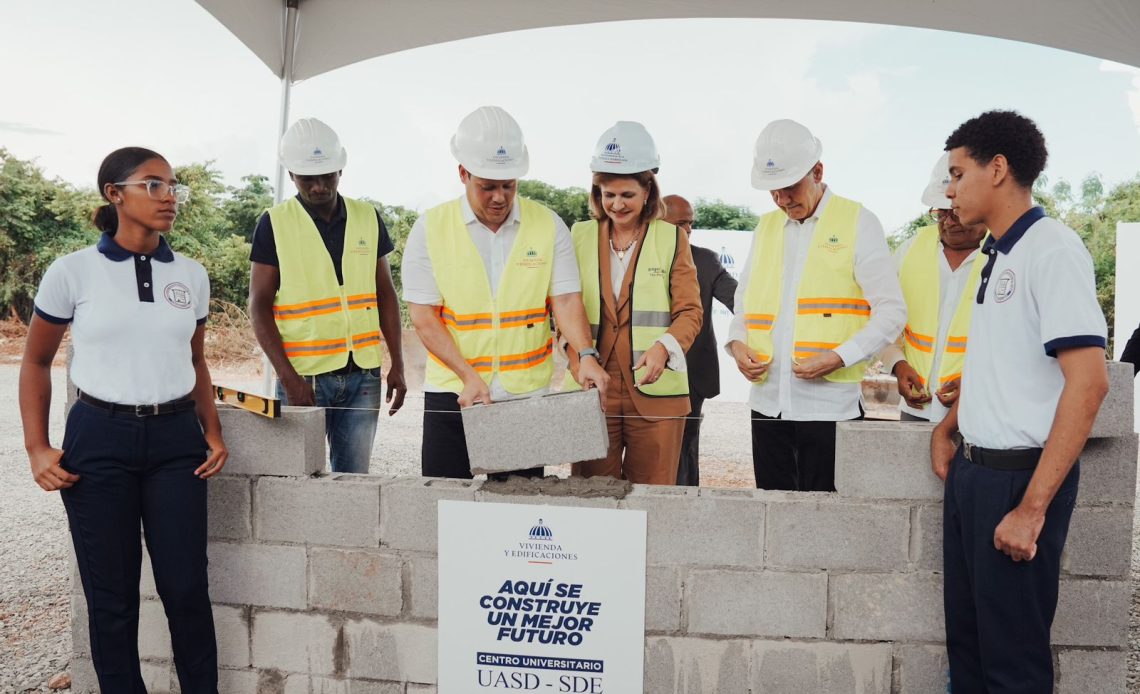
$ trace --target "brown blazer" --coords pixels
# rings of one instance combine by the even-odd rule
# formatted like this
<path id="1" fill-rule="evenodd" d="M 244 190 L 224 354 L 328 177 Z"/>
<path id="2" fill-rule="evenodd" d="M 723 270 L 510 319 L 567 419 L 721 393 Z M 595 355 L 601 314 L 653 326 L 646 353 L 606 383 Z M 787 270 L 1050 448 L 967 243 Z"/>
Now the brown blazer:
<path id="1" fill-rule="evenodd" d="M 688 396 L 672 397 L 652 397 L 643 395 L 634 386 L 631 334 L 631 313 L 630 288 L 643 244 L 638 243 L 622 283 L 620 295 L 615 298 L 610 280 L 610 261 L 609 220 L 600 220 L 599 225 L 599 273 L 601 305 L 598 346 L 603 367 L 612 359 L 616 359 L 636 410 L 640 415 L 648 417 L 682 416 L 691 412 Z M 672 301 L 672 323 L 667 332 L 677 340 L 683 350 L 687 351 L 700 332 L 703 312 L 695 267 L 687 234 L 678 233 L 676 258 L 670 276 L 670 289 Z M 677 228 L 660 221 L 655 225 L 658 233 L 666 233 Z M 619 386 L 615 381 L 610 388 Z M 583 282 L 591 280 L 582 277 Z"/>

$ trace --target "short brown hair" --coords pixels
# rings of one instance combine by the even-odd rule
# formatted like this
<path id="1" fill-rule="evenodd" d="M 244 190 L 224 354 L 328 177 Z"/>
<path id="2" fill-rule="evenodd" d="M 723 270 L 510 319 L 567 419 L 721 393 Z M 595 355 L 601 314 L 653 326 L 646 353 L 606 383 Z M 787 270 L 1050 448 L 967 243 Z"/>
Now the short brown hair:
<path id="1" fill-rule="evenodd" d="M 639 223 L 644 224 L 656 218 L 663 218 L 665 214 L 665 206 L 662 202 L 659 187 L 653 171 L 649 170 L 638 173 L 632 174 L 618 174 L 597 172 L 593 174 L 589 203 L 591 216 L 598 221 L 606 217 L 602 203 L 600 186 L 611 181 L 622 179 L 634 180 L 643 188 L 648 189 L 648 197 L 639 218 Z"/>

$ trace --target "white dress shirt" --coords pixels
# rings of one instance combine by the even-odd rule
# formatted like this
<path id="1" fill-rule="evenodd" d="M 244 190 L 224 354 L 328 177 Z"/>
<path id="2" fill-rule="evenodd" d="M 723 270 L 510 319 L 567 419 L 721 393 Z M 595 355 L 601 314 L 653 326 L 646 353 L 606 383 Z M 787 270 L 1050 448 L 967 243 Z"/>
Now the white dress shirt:
<path id="1" fill-rule="evenodd" d="M 822 378 L 806 380 L 795 377 L 791 371 L 798 289 L 816 225 L 831 196 L 830 188 L 826 189 L 813 215 L 801 222 L 789 218 L 785 224 L 781 304 L 772 332 L 774 355 L 763 383 L 753 384 L 749 398 L 750 407 L 763 415 L 798 421 L 838 421 L 860 416 L 861 384 L 832 382 Z M 864 327 L 834 350 L 847 365 L 868 359 L 893 341 L 905 325 L 906 311 L 894 264 L 878 217 L 861 207 L 857 221 L 854 276 L 871 306 L 871 317 Z M 734 301 L 735 309 L 725 349 L 731 357 L 731 341 L 747 343 L 747 332 L 744 324 L 745 296 L 753 261 L 751 249 L 740 278 Z"/>
<path id="2" fill-rule="evenodd" d="M 467 199 L 464 195 L 460 198 L 462 218 L 484 265 L 494 295 L 518 234 L 521 223 L 521 215 L 517 198 L 507 219 L 496 231 L 492 231 L 478 220 Z M 403 299 L 409 303 L 433 306 L 442 305 L 442 297 L 435 279 L 427 246 L 426 229 L 426 215 L 420 215 L 413 227 L 407 240 L 402 261 Z M 551 211 L 555 229 L 554 257 L 549 296 L 557 296 L 581 291 L 578 265 L 569 230 L 559 216 Z M 501 384 L 496 373 L 490 386 L 492 400 L 503 400 L 547 393 L 548 387 L 524 394 L 510 394 Z M 445 389 L 426 382 L 423 389 L 428 392 L 449 392 Z"/>
<path id="3" fill-rule="evenodd" d="M 934 348 L 933 374 L 937 374 L 951 324 L 958 307 L 959 300 L 971 273 L 971 269 L 978 253 L 977 248 L 955 269 L 951 269 L 940 241 L 938 247 L 939 295 L 940 299 L 938 328 Z M 900 398 L 900 410 L 917 417 L 937 423 L 943 420 L 950 409 L 941 404 L 935 396 L 921 409 L 913 408 Z M 881 355 L 885 373 L 891 373 L 896 363 L 905 359 L 905 352 L 897 341 L 884 349 Z M 903 243 L 894 254 L 897 269 L 901 272 L 902 262 L 915 241 L 914 236 Z M 931 396 L 938 387 L 935 379 L 931 379 L 928 388 Z"/>

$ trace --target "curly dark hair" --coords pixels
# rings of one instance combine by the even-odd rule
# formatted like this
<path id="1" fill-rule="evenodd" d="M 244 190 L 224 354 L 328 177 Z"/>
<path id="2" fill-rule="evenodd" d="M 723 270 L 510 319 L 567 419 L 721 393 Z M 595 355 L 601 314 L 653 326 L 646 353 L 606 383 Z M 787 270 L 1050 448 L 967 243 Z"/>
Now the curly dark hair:
<path id="1" fill-rule="evenodd" d="M 987 164 L 999 153 L 1008 161 L 1014 179 L 1025 188 L 1031 187 L 1045 167 L 1048 153 L 1044 137 L 1034 121 L 1014 111 L 992 110 L 970 119 L 960 125 L 945 141 L 945 151 L 964 146 L 973 160 L 981 164 Z"/>

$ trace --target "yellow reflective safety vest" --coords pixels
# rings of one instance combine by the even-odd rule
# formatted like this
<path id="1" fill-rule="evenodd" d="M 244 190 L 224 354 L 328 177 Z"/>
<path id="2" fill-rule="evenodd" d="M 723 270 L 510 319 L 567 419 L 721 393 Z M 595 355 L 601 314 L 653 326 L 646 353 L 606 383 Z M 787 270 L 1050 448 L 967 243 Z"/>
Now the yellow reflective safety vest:
<path id="1" fill-rule="evenodd" d="M 553 368 L 549 292 L 554 261 L 555 227 L 551 211 L 538 203 L 517 196 L 520 213 L 520 226 L 494 296 L 485 266 L 462 217 L 462 205 L 459 199 L 435 207 L 425 213 L 427 246 L 434 276 L 442 298 L 439 316 L 464 358 L 489 385 L 496 373 L 503 387 L 510 393 L 525 393 L 549 386 Z M 430 352 L 426 370 L 426 381 L 434 386 L 458 393 L 464 388 L 461 379 Z"/>
<path id="2" fill-rule="evenodd" d="M 377 251 L 379 232 L 376 210 L 368 203 L 342 197 L 347 215 L 342 263 L 343 286 L 339 284 L 332 260 L 311 217 L 295 196 L 268 210 L 279 260 L 280 284 L 273 307 L 275 321 L 281 335 L 285 352 L 299 375 L 316 375 L 339 369 L 347 364 L 350 352 L 356 365 L 369 369 L 381 366 L 381 338 L 376 283 Z"/>
<path id="3" fill-rule="evenodd" d="M 672 325 L 671 274 L 677 251 L 679 229 L 663 220 L 652 220 L 645 235 L 635 268 L 631 292 L 631 327 L 630 331 L 632 358 L 634 365 Z M 610 277 L 600 277 L 599 248 L 599 227 L 596 219 L 576 223 L 571 230 L 582 283 L 582 295 L 587 317 L 596 346 L 601 318 L 601 282 L 610 282 Z M 688 375 L 665 367 L 658 381 L 637 387 L 643 395 L 655 397 L 671 397 L 688 396 Z M 579 389 L 579 385 L 568 374 L 563 390 Z M 635 381 L 640 381 L 645 371 L 644 367 L 634 372 Z"/>
<path id="4" fill-rule="evenodd" d="M 939 360 L 938 374 L 933 373 L 937 337 L 939 330 L 939 316 L 942 299 L 940 295 L 939 266 L 942 251 L 937 224 L 920 228 L 900 265 L 899 277 L 907 309 L 907 322 L 904 332 L 904 352 L 906 360 L 917 372 L 925 388 L 929 383 L 932 389 L 937 390 L 947 383 L 960 378 L 965 357 L 969 327 L 979 278 L 988 256 L 978 253 L 974 260 L 949 327 L 945 346 Z"/>
<path id="5" fill-rule="evenodd" d="M 855 240 L 861 204 L 832 194 L 815 227 L 797 292 L 797 310 L 794 326 L 793 361 L 799 361 L 838 347 L 861 329 L 870 319 L 871 308 L 855 278 Z M 758 362 L 767 363 L 774 358 L 774 346 L 771 333 L 779 312 L 783 284 L 785 225 L 788 217 L 781 209 L 762 215 L 754 234 L 749 282 L 744 295 L 745 325 L 748 337 L 747 345 L 757 353 Z M 823 378 L 834 382 L 860 382 L 864 376 L 865 361 L 839 368 Z"/>

